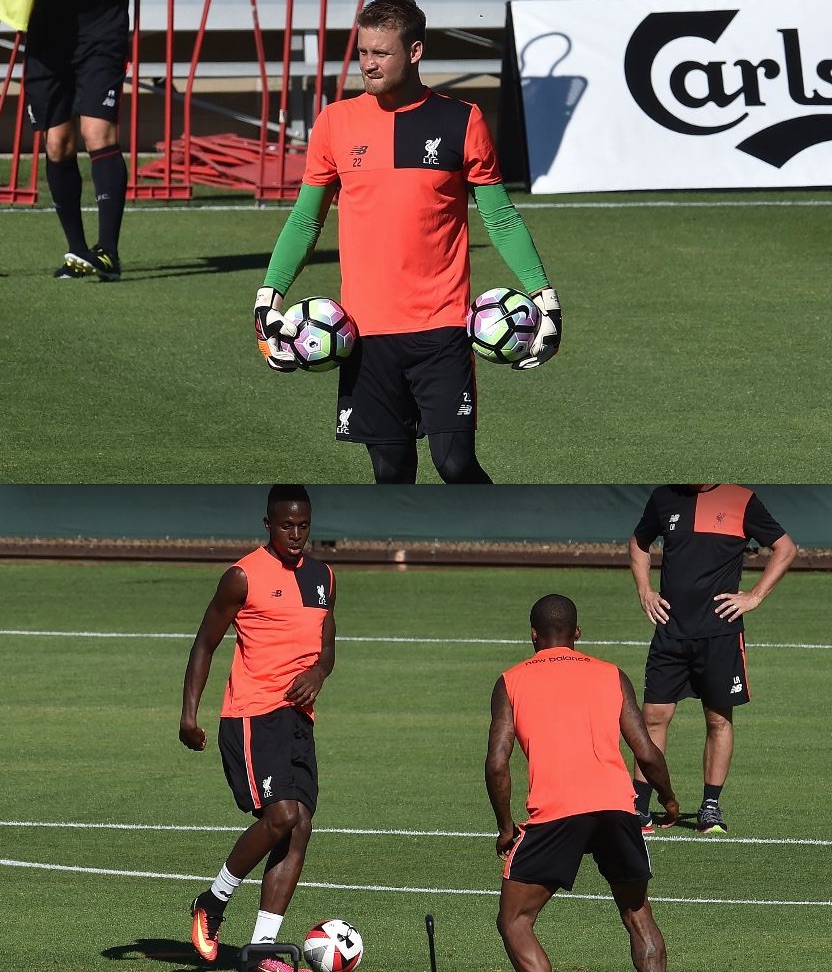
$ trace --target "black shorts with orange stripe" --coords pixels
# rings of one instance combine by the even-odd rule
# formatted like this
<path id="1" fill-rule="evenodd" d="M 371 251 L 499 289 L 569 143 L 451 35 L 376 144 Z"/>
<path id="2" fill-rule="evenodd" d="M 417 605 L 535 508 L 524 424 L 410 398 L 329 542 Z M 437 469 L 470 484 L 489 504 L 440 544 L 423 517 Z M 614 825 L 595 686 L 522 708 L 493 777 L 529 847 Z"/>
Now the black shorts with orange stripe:
<path id="1" fill-rule="evenodd" d="M 223 717 L 220 721 L 218 742 L 227 782 L 241 811 L 260 817 L 266 805 L 286 800 L 304 803 L 314 815 L 318 793 L 318 781 L 312 719 L 294 707 L 287 706 L 262 715 L 241 718 Z"/>
<path id="2" fill-rule="evenodd" d="M 700 698 L 709 708 L 722 709 L 748 703 L 750 699 L 747 674 L 743 631 L 714 637 L 694 639 L 676 639 L 668 636 L 662 625 L 658 625 L 650 646 L 646 664 L 644 702 L 656 704 L 674 703 L 686 698 Z"/>
<path id="3" fill-rule="evenodd" d="M 371 336 L 359 340 L 357 347 L 341 366 L 339 376 L 337 440 L 373 444 L 408 441 L 437 433 L 476 430 L 476 389 L 472 349 L 465 328 L 443 327 L 419 332 Z"/>
<path id="4" fill-rule="evenodd" d="M 649 857 L 638 817 L 633 813 L 617 810 L 605 810 L 580 814 L 545 823 L 524 825 L 505 865 L 503 879 L 555 888 L 572 889 L 584 854 L 591 854 L 602 876 L 611 884 L 647 881 L 652 877 Z"/>

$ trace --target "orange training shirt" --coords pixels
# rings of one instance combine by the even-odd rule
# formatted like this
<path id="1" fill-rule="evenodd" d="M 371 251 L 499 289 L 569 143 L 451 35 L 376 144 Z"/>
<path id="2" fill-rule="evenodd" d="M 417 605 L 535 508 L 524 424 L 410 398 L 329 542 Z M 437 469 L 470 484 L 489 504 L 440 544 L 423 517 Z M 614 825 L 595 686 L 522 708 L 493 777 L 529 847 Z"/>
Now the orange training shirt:
<path id="1" fill-rule="evenodd" d="M 323 623 L 330 608 L 333 584 L 331 569 L 325 563 L 304 555 L 296 567 L 288 567 L 261 546 L 234 564 L 245 572 L 248 586 L 247 596 L 233 623 L 237 636 L 232 665 L 221 709 L 222 717 L 247 717 L 263 714 L 291 704 L 283 696 L 297 676 L 313 666 L 320 655 Z M 298 707 L 312 717 L 311 709 Z"/>
<path id="2" fill-rule="evenodd" d="M 340 182 L 338 202 L 339 248 L 342 277 L 341 301 L 364 336 L 429 330 L 445 326 L 465 326 L 470 287 L 468 220 L 469 184 L 495 184 L 501 181 L 495 148 L 479 107 L 425 89 L 424 100 L 393 112 L 380 107 L 376 97 L 366 94 L 327 105 L 315 122 L 310 135 L 304 183 L 319 186 Z"/>
<path id="3" fill-rule="evenodd" d="M 528 824 L 536 824 L 592 811 L 611 810 L 634 812 L 634 789 L 620 749 L 620 714 L 623 700 L 618 667 L 568 648 L 546 648 L 505 672 L 503 678 L 513 713 L 516 736 L 529 762 Z"/>

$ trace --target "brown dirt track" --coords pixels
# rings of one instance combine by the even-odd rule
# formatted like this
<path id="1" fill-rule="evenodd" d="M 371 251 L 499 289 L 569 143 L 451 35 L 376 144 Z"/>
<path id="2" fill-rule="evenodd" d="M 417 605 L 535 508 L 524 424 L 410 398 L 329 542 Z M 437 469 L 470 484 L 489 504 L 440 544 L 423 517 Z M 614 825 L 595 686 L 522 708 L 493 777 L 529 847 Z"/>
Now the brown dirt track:
<path id="1" fill-rule="evenodd" d="M 312 542 L 309 553 L 331 563 L 345 566 L 384 565 L 401 568 L 422 566 L 591 567 L 628 567 L 626 544 L 560 544 L 397 541 L 345 541 Z M 225 562 L 230 564 L 262 542 L 259 538 L 232 540 L 182 540 L 172 539 L 122 540 L 87 538 L 0 538 L 0 558 L 7 560 L 34 559 L 49 560 Z M 816 570 L 832 569 L 832 549 L 801 549 L 791 569 Z M 747 551 L 745 562 L 746 569 L 762 568 L 768 556 L 766 549 Z M 661 561 L 660 548 L 654 548 L 653 560 L 657 567 Z"/>

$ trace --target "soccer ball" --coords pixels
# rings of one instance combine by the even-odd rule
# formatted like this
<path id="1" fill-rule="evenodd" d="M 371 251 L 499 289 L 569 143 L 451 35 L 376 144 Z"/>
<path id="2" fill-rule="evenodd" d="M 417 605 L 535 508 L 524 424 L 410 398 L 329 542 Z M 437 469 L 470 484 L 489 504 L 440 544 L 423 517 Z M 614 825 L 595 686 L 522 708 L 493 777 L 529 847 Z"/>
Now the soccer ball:
<path id="1" fill-rule="evenodd" d="M 528 356 L 541 313 L 531 298 L 522 292 L 510 288 L 496 287 L 477 296 L 471 304 L 467 316 L 467 329 L 474 351 L 483 358 L 496 363 L 511 364 Z"/>
<path id="2" fill-rule="evenodd" d="M 297 302 L 282 313 L 284 317 L 297 325 L 297 334 L 292 338 L 279 338 L 280 349 L 291 351 L 299 368 L 309 371 L 320 372 L 332 370 L 342 363 L 352 351 L 358 336 L 357 328 L 353 320 L 339 303 L 327 297 L 312 297 Z"/>
<path id="3" fill-rule="evenodd" d="M 363 941 L 357 930 L 346 921 L 339 919 L 331 919 L 318 924 L 307 933 L 303 948 L 304 958 L 314 972 L 351 972 L 359 966 L 363 953 Z"/>

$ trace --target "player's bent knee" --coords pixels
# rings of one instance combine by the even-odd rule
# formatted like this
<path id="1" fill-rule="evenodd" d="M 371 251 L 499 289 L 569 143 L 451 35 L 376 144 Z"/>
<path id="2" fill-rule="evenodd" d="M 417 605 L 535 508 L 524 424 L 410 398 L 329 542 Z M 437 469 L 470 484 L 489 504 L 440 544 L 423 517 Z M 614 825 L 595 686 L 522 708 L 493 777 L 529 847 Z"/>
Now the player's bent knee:
<path id="1" fill-rule="evenodd" d="M 286 800 L 267 805 L 261 819 L 269 828 L 275 832 L 276 837 L 283 837 L 289 831 L 293 831 L 299 824 L 301 817 L 297 802 Z"/>

